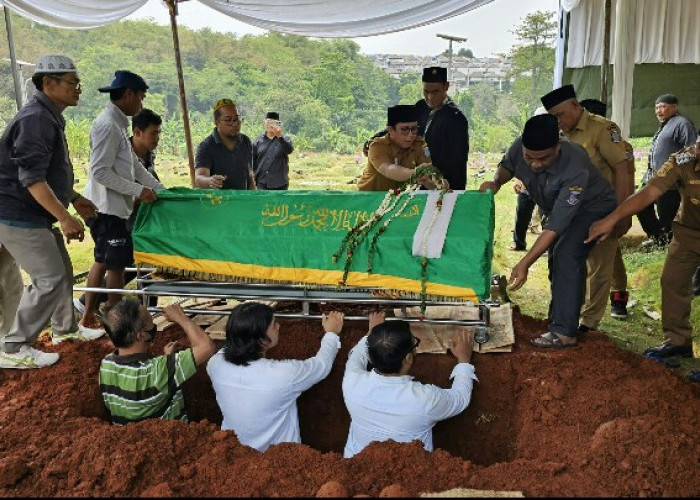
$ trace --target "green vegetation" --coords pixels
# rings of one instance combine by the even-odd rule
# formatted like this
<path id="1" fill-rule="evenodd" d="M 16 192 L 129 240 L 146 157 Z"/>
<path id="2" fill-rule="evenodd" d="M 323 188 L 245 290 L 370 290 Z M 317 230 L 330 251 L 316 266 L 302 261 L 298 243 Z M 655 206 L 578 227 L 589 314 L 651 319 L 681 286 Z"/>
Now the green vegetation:
<path id="1" fill-rule="evenodd" d="M 213 127 L 210 110 L 213 103 L 222 96 L 235 99 L 246 119 L 242 131 L 253 138 L 262 131 L 262 120 L 267 110 L 278 110 L 297 148 L 290 161 L 290 189 L 355 189 L 354 183 L 365 165 L 366 157 L 357 155 L 366 139 L 384 126 L 386 107 L 398 103 L 415 103 L 421 96 L 422 88 L 419 75 L 392 79 L 359 53 L 357 44 L 347 40 L 311 40 L 301 37 L 276 34 L 238 37 L 205 29 L 197 31 L 180 28 L 182 58 L 195 146 Z M 67 110 L 67 133 L 78 184 L 76 188 L 81 191 L 86 180 L 89 151 L 89 128 L 107 99 L 95 89 L 110 82 L 116 69 L 130 69 L 143 75 L 151 86 L 145 104 L 166 118 L 156 166 L 167 187 L 189 185 L 183 126 L 180 116 L 177 83 L 170 30 L 147 21 L 128 21 L 93 30 L 74 31 L 53 29 L 13 16 L 14 29 L 19 60 L 34 61 L 44 53 L 63 53 L 76 60 L 84 87 L 79 106 Z M 477 85 L 452 96 L 470 120 L 471 146 L 468 189 L 477 189 L 483 180 L 491 178 L 500 152 L 510 144 L 551 84 L 552 42 L 556 27 L 553 12 L 537 12 L 526 17 L 514 31 L 519 40 L 507 56 L 514 62 L 510 92 L 505 94 L 487 85 Z M 640 253 L 637 246 L 643 237 L 636 225 L 623 242 L 632 298 L 637 302 L 628 321 L 615 321 L 606 316 L 601 326 L 618 346 L 638 352 L 662 339 L 660 323 L 644 316 L 643 304 L 660 309 L 659 279 L 665 252 Z M 507 275 L 522 254 L 509 251 L 516 197 L 508 185 L 496 196 L 497 212 L 493 271 Z M 544 318 L 550 296 L 546 260 L 542 259 L 532 268 L 527 285 L 511 296 L 526 315 Z M 0 64 L 0 129 L 14 116 L 13 85 L 8 63 Z M 87 270 L 92 262 L 92 242 L 89 235 L 83 243 L 73 242 L 68 246 L 76 272 Z M 649 138 L 631 140 L 638 159 L 638 178 L 643 174 Z M 0 30 L 0 56 L 8 57 L 4 30 Z M 698 368 L 699 360 L 683 360 L 683 369 Z M 693 324 L 700 324 L 700 307 L 692 313 Z M 468 56 L 466 48 L 456 54 Z"/>

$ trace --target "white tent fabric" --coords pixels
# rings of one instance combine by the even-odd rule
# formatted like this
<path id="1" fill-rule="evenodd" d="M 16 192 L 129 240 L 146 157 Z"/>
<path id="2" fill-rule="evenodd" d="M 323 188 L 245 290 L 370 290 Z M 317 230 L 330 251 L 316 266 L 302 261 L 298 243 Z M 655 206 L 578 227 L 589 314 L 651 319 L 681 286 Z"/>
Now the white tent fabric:
<path id="1" fill-rule="evenodd" d="M 637 0 L 635 10 L 630 12 L 635 18 L 630 24 L 631 33 L 622 33 L 626 38 L 630 36 L 635 49 L 633 56 L 635 64 L 646 63 L 683 63 L 700 64 L 700 3 L 696 0 Z M 602 61 L 602 52 L 605 0 L 586 0 L 577 2 L 570 13 L 568 47 L 566 66 L 570 68 L 577 68 L 600 65 Z M 616 26 L 617 1 L 613 0 L 613 5 L 611 26 Z M 617 35 L 613 33 L 611 44 L 611 57 L 614 52 Z"/>
<path id="2" fill-rule="evenodd" d="M 459 15 L 489 3 L 494 0 L 198 0 L 203 4 L 246 23 L 273 31 L 315 37 L 362 37 L 400 31 L 436 22 Z M 130 14 L 145 4 L 147 0 L 0 0 L 5 5 L 19 14 L 40 23 L 56 27 L 79 29 L 102 26 L 116 21 Z"/>
<path id="3" fill-rule="evenodd" d="M 61 28 L 82 29 L 99 27 L 115 22 L 132 13 L 144 5 L 148 0 L 0 0 L 0 2 L 21 16 L 42 24 Z"/>
<path id="4" fill-rule="evenodd" d="M 634 60 L 636 25 L 636 19 L 635 12 L 637 8 L 637 0 L 626 0 L 622 2 L 617 2 L 616 13 L 615 33 L 617 33 L 617 46 L 612 60 L 613 66 L 613 75 L 612 108 L 611 119 L 619 125 L 623 136 L 628 139 L 630 130 L 633 86 L 634 80 Z"/>

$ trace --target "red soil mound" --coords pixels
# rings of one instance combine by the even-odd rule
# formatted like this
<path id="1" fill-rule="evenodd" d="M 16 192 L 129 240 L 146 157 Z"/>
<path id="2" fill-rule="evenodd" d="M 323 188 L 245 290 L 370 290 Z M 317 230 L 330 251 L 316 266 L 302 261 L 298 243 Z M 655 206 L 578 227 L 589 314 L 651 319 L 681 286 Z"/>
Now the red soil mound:
<path id="1" fill-rule="evenodd" d="M 52 367 L 34 371 L 0 370 L 0 496 L 315 496 L 324 484 L 333 494 L 343 487 L 348 495 L 413 494 L 461 487 L 497 490 L 521 490 L 528 496 L 700 496 L 700 390 L 664 366 L 615 347 L 602 333 L 592 333 L 580 342 L 580 348 L 561 351 L 535 350 L 525 342 L 544 329 L 544 323 L 515 313 L 516 344 L 513 354 L 474 355 L 478 380 L 471 405 L 464 413 L 434 427 L 436 452 L 426 453 L 419 444 L 376 443 L 349 461 L 341 457 L 350 419 L 342 401 L 341 380 L 348 351 L 365 332 L 366 324 L 347 321 L 342 335 L 343 345 L 330 376 L 299 398 L 299 410 L 303 443 L 276 445 L 263 454 L 239 444 L 234 434 L 218 430 L 221 417 L 205 370 L 184 386 L 191 423 L 149 421 L 117 428 L 107 423 L 97 383 L 98 361 L 112 349 L 109 340 L 41 347 L 62 353 L 61 361 Z M 286 320 L 275 356 L 304 359 L 316 352 L 322 332 L 318 321 Z M 445 386 L 455 361 L 451 355 L 419 355 L 413 370 L 419 380 Z M 180 330 L 172 328 L 158 337 L 155 347 L 159 352 L 167 341 L 185 338 Z"/>

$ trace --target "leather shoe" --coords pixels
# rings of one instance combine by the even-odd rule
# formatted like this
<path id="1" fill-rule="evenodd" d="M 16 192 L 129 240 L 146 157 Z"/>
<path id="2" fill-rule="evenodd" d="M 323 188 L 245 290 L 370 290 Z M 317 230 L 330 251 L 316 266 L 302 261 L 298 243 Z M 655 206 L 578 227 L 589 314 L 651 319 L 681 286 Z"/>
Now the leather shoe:
<path id="1" fill-rule="evenodd" d="M 661 358 L 672 357 L 692 357 L 692 345 L 684 345 L 676 346 L 667 341 L 666 341 L 658 346 L 648 348 L 644 351 L 644 355 L 651 354 Z"/>
<path id="2" fill-rule="evenodd" d="M 524 246 L 519 245 L 515 244 L 513 244 L 509 246 L 509 250 L 516 251 L 526 251 L 526 247 Z"/>

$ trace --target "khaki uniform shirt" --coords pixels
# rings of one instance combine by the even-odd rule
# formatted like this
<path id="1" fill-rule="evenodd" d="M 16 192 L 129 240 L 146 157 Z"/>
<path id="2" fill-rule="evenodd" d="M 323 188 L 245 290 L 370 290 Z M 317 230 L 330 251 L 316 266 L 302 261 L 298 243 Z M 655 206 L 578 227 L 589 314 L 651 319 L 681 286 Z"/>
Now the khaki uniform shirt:
<path id="1" fill-rule="evenodd" d="M 677 183 L 681 196 L 680 209 L 674 220 L 675 224 L 691 229 L 700 230 L 700 162 L 695 158 L 694 145 L 683 149 L 671 155 L 669 159 L 648 182 L 648 185 L 652 185 L 664 192 L 674 188 Z"/>
<path id="2" fill-rule="evenodd" d="M 364 191 L 385 191 L 399 187 L 404 183 L 390 179 L 379 173 L 378 167 L 385 163 L 394 164 L 413 169 L 422 164 L 431 163 L 430 157 L 426 155 L 425 150 L 427 146 L 421 136 L 417 136 L 410 149 L 403 149 L 394 144 L 388 135 L 375 139 L 369 147 L 367 164 L 358 183 L 358 189 Z"/>
<path id="3" fill-rule="evenodd" d="M 573 130 L 564 133 L 568 139 L 580 145 L 585 149 L 594 165 L 607 181 L 614 186 L 614 167 L 619 163 L 627 160 L 627 156 L 619 127 L 613 122 L 598 115 L 592 114 L 584 109 L 581 118 Z"/>

